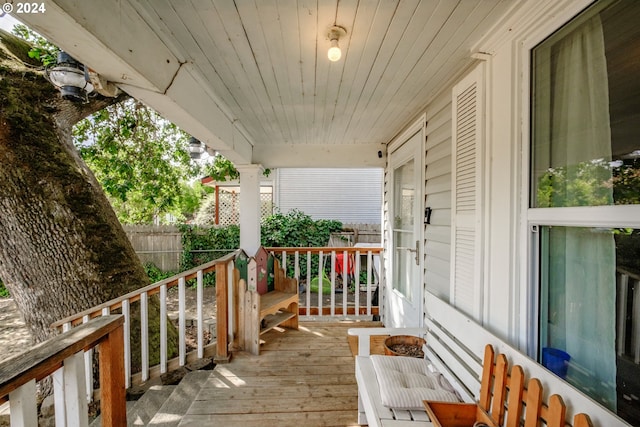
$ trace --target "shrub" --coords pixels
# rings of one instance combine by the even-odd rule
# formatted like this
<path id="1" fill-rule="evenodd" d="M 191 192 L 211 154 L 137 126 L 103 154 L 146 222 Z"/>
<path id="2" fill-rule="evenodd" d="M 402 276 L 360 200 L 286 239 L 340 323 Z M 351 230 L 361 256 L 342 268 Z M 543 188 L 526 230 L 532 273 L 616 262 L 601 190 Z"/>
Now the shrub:
<path id="1" fill-rule="evenodd" d="M 0 279 L 0 298 L 6 298 L 10 297 L 10 295 L 8 290 L 4 285 L 2 281 Z"/>

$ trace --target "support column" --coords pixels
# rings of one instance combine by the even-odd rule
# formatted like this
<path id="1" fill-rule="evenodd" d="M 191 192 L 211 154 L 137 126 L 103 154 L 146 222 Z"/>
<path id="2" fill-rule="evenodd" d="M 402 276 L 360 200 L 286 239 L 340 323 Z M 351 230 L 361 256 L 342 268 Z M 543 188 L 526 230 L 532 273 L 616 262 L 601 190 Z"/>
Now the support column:
<path id="1" fill-rule="evenodd" d="M 249 256 L 253 256 L 257 251 L 260 246 L 260 213 L 261 209 L 260 194 L 260 178 L 263 172 L 263 166 L 254 164 L 236 166 L 240 176 L 240 246 Z"/>

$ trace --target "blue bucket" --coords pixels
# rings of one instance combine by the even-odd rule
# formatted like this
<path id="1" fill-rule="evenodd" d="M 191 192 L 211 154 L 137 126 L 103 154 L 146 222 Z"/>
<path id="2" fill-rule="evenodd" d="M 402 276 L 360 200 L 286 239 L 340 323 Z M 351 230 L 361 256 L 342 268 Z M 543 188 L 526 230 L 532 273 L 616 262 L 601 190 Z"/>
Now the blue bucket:
<path id="1" fill-rule="evenodd" d="M 561 350 L 553 348 L 543 348 L 542 353 L 542 364 L 548 369 L 554 373 L 561 378 L 565 379 L 567 374 L 568 367 L 571 356 L 567 353 Z"/>

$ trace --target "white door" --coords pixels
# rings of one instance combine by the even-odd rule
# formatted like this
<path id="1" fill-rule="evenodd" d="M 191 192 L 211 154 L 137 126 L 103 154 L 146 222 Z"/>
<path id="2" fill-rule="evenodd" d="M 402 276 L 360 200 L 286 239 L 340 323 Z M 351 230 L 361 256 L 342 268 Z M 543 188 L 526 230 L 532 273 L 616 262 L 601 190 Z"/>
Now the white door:
<path id="1" fill-rule="evenodd" d="M 422 273 L 422 235 L 423 219 L 421 215 L 424 185 L 422 176 L 423 164 L 422 160 L 423 156 L 422 142 L 424 138 L 422 128 L 409 137 L 391 153 L 389 163 L 390 175 L 390 215 L 391 237 L 390 268 L 387 287 L 386 325 L 393 327 L 418 327 L 423 325 L 423 315 L 422 304 L 423 296 Z"/>

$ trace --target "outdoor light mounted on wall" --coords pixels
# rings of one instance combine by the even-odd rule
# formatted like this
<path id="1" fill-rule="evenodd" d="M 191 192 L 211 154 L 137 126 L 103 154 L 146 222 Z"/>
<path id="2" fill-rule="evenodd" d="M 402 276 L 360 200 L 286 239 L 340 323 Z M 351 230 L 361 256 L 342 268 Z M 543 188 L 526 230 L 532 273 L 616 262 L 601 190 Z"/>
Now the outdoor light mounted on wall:
<path id="1" fill-rule="evenodd" d="M 331 46 L 328 51 L 328 59 L 333 62 L 338 61 L 341 57 L 341 50 L 338 43 L 340 38 L 346 36 L 346 31 L 343 27 L 337 26 L 333 26 L 329 29 L 328 36 L 331 43 Z"/>
<path id="2" fill-rule="evenodd" d="M 46 70 L 46 75 L 49 81 L 60 91 L 62 98 L 75 102 L 87 102 L 87 98 L 89 93 L 93 92 L 94 88 L 90 81 L 88 73 L 84 65 L 78 62 L 67 53 L 60 51 L 57 57 L 57 64 L 53 67 Z"/>
<path id="3" fill-rule="evenodd" d="M 425 208 L 424 219 L 424 224 L 430 224 L 431 216 L 432 212 L 432 208 L 431 207 L 427 207 Z"/>
<path id="4" fill-rule="evenodd" d="M 195 160 L 201 159 L 205 151 L 205 145 L 199 140 L 192 136 L 188 141 L 188 149 L 190 157 Z"/>

